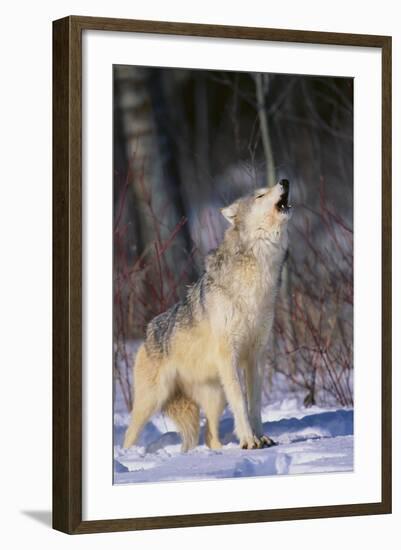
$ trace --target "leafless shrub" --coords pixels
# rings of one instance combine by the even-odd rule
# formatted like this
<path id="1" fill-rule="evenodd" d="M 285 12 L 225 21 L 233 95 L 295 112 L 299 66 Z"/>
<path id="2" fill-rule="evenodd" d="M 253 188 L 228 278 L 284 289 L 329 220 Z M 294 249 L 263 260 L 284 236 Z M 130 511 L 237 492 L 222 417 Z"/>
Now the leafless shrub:
<path id="1" fill-rule="evenodd" d="M 345 406 L 353 405 L 353 232 L 338 215 L 330 210 L 325 200 L 322 186 L 319 211 L 313 211 L 305 206 L 297 206 L 305 211 L 301 217 L 302 222 L 292 228 L 297 236 L 297 247 L 302 247 L 305 252 L 303 261 L 299 262 L 290 255 L 289 262 L 289 285 L 290 299 L 283 299 L 283 293 L 278 300 L 274 335 L 276 347 L 273 361 L 276 371 L 284 375 L 291 385 L 305 390 L 305 405 L 311 405 L 320 402 L 330 401 Z M 319 229 L 319 235 L 324 235 L 323 244 L 311 232 L 311 220 Z"/>

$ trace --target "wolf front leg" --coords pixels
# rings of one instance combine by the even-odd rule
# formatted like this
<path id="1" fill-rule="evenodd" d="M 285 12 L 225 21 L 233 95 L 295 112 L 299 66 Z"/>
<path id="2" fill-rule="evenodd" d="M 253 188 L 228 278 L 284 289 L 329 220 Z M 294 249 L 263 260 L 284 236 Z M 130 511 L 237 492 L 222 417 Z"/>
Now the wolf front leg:
<path id="1" fill-rule="evenodd" d="M 263 381 L 262 372 L 260 361 L 253 363 L 246 364 L 245 372 L 249 417 L 252 430 L 262 446 L 272 446 L 276 444 L 269 436 L 263 433 L 263 426 L 261 416 L 261 408 L 262 386 Z"/>
<path id="2" fill-rule="evenodd" d="M 219 371 L 220 377 L 227 400 L 234 416 L 235 426 L 235 430 L 240 442 L 241 449 L 253 449 L 263 446 L 253 432 L 249 420 L 245 397 L 241 385 L 238 370 L 238 366 L 237 362 L 234 358 L 229 361 L 224 361 L 219 366 Z"/>
<path id="3" fill-rule="evenodd" d="M 262 376 L 257 364 L 248 363 L 245 367 L 245 373 L 247 397 L 248 408 L 250 423 L 255 435 L 260 436 L 263 434 L 263 429 L 261 417 L 261 408 L 262 386 Z"/>
<path id="4" fill-rule="evenodd" d="M 222 447 L 219 437 L 219 420 L 225 406 L 226 402 L 223 390 L 220 384 L 216 383 L 206 383 L 197 388 L 196 393 L 196 397 L 206 416 L 206 420 L 205 441 L 209 448 L 216 450 Z"/>

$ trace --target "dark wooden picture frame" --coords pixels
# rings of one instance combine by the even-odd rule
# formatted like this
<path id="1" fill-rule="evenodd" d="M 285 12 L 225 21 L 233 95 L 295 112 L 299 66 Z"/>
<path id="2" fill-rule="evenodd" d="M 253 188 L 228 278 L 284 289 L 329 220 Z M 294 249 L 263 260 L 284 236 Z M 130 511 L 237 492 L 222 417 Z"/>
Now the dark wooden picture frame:
<path id="1" fill-rule="evenodd" d="M 391 37 L 273 29 L 113 19 L 71 16 L 53 22 L 53 528 L 71 534 L 193 526 L 260 522 L 391 513 L 391 508 L 391 68 Z M 188 36 L 212 37 L 380 48 L 382 57 L 382 370 L 382 493 L 380 501 L 372 503 L 186 515 L 82 521 L 82 271 L 81 136 L 82 114 L 81 109 L 82 31 L 86 29 Z"/>

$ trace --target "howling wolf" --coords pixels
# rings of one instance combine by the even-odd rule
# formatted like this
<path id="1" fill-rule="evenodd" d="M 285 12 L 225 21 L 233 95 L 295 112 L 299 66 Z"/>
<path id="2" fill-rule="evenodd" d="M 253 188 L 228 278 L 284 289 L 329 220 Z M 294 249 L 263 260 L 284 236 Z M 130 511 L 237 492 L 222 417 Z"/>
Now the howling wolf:
<path id="1" fill-rule="evenodd" d="M 266 362 L 265 353 L 272 327 L 280 276 L 288 245 L 287 225 L 291 207 L 288 202 L 289 182 L 284 179 L 271 188 L 262 188 L 220 210 L 230 224 L 219 247 L 207 256 L 205 272 L 197 282 L 188 288 L 185 299 L 153 319 L 148 325 L 145 342 L 139 349 L 135 360 L 133 388 L 134 403 L 130 424 L 125 435 L 124 447 L 128 448 L 134 443 L 145 424 L 155 412 L 162 410 L 172 418 L 181 434 L 183 451 L 196 447 L 199 439 L 199 413 L 202 408 L 206 417 L 206 444 L 213 449 L 221 448 L 218 429 L 220 417 L 227 401 L 233 413 L 236 433 L 242 448 L 250 449 L 273 445 L 272 439 L 264 433 L 261 418 L 262 369 Z M 240 368 L 245 372 L 245 390 L 241 385 Z"/>

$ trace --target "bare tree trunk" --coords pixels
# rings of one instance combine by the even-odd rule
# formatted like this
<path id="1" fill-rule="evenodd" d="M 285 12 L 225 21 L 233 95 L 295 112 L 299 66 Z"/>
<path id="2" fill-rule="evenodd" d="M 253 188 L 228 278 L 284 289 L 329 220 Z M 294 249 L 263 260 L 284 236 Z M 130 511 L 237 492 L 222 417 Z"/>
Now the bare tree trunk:
<path id="1" fill-rule="evenodd" d="M 269 83 L 270 76 L 267 74 L 258 73 L 254 75 L 258 113 L 262 142 L 266 164 L 266 179 L 268 188 L 276 184 L 275 166 L 270 133 L 267 118 L 265 98 Z M 287 312 L 285 322 L 288 326 L 288 330 L 292 333 L 294 333 L 291 318 L 291 278 L 288 259 L 288 252 L 281 274 L 281 282 L 280 295 L 284 306 L 284 310 Z M 273 358 L 273 366 L 276 362 L 277 351 L 274 336 L 272 330 L 270 347 L 271 347 Z M 290 355 L 291 369 L 293 373 L 296 369 L 295 358 Z M 269 384 L 271 385 L 272 379 L 273 368 L 268 369 Z"/>
<path id="2" fill-rule="evenodd" d="M 148 243 L 154 239 L 154 228 L 151 220 L 146 211 L 145 205 L 147 198 L 147 192 L 152 189 L 153 174 L 154 170 L 150 165 L 155 154 L 154 131 L 154 125 L 151 114 L 150 103 L 147 87 L 148 69 L 139 67 L 118 65 L 114 67 L 115 97 L 116 105 L 121 122 L 125 145 L 130 181 L 138 223 L 140 230 L 140 238 L 137 253 L 141 254 Z"/>
<path id="3" fill-rule="evenodd" d="M 196 141 L 195 145 L 196 155 L 196 162 L 198 177 L 201 177 L 202 173 L 209 174 L 209 119 L 207 95 L 205 76 L 200 72 L 196 74 L 195 83 L 195 109 L 196 133 L 195 137 Z"/>
<path id="4" fill-rule="evenodd" d="M 271 188 L 275 183 L 275 166 L 271 143 L 271 139 L 268 124 L 265 103 L 265 92 L 268 86 L 269 74 L 256 73 L 253 75 L 255 83 L 257 104 L 258 114 L 262 141 L 266 163 L 266 185 Z"/>
<path id="5" fill-rule="evenodd" d="M 210 174 L 209 133 L 209 112 L 206 81 L 202 72 L 194 74 L 192 83 L 188 82 L 191 74 L 180 70 L 170 73 L 169 78 L 166 82 L 168 88 L 167 93 L 167 100 L 169 105 L 170 123 L 174 130 L 174 140 L 176 157 L 181 180 L 184 184 L 183 189 L 183 197 L 189 217 L 189 228 L 196 250 L 193 256 L 193 261 L 197 271 L 203 271 L 203 259 L 209 249 L 205 240 L 207 232 L 201 230 L 202 226 L 202 213 L 213 195 Z M 192 126 L 186 110 L 186 104 L 188 89 L 191 90 L 194 109 Z"/>
<path id="6" fill-rule="evenodd" d="M 122 123 L 128 160 L 130 164 L 131 183 L 136 207 L 135 212 L 138 217 L 141 237 L 138 255 L 156 240 L 161 241 L 168 239 L 174 227 L 185 216 L 178 171 L 175 166 L 170 136 L 168 135 L 160 70 L 152 72 L 152 68 L 129 66 L 115 66 L 116 99 Z M 183 262 L 190 244 L 187 229 L 184 225 L 174 239 L 174 244 L 163 254 L 170 266 L 176 266 Z"/>
<path id="7" fill-rule="evenodd" d="M 175 130 L 171 128 L 169 113 L 169 106 L 166 95 L 166 79 L 171 79 L 171 73 L 152 69 L 148 83 L 152 104 L 156 134 L 157 150 L 161 165 L 160 183 L 163 188 L 163 193 L 168 203 L 160 204 L 163 211 L 163 220 L 167 217 L 172 227 L 181 219 L 188 216 L 184 198 L 184 191 L 177 159 L 174 135 Z M 174 259 L 172 266 L 173 271 L 186 260 L 186 253 L 190 251 L 192 244 L 187 223 L 181 227 L 179 235 L 177 235 L 175 245 L 171 252 Z M 190 263 L 187 270 L 191 271 L 192 267 Z"/>

